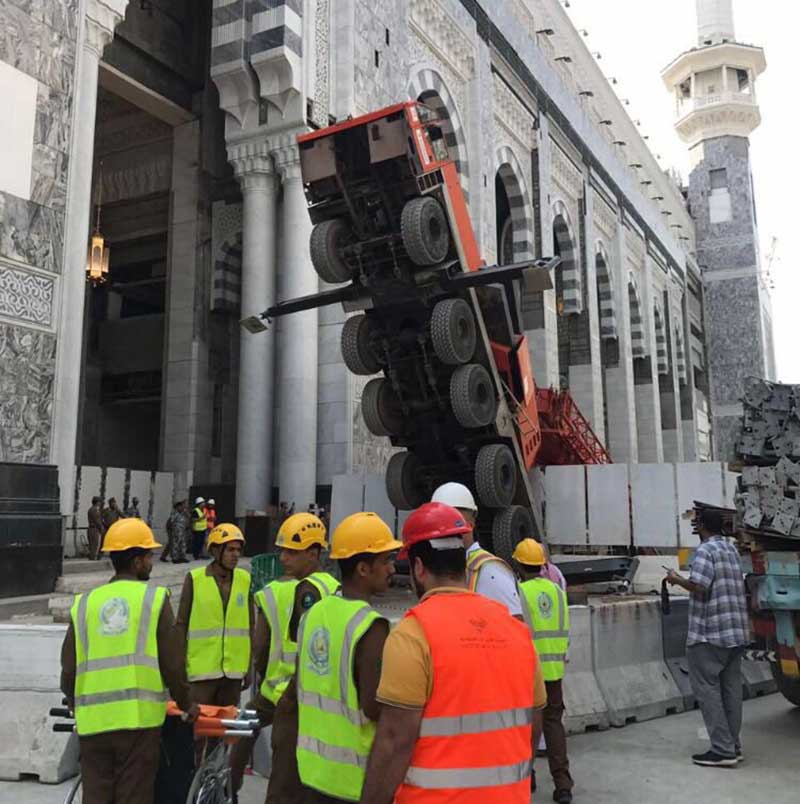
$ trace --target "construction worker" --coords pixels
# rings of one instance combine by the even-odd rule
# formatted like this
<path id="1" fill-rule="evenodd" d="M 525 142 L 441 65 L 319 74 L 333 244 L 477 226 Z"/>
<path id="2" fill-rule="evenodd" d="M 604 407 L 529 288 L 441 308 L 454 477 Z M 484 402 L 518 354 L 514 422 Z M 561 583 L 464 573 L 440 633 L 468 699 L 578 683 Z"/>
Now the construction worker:
<path id="1" fill-rule="evenodd" d="M 244 537 L 237 525 L 222 523 L 209 534 L 209 547 L 213 560 L 209 565 L 192 570 L 185 577 L 176 625 L 186 636 L 186 670 L 192 689 L 192 699 L 198 703 L 225 706 L 239 704 L 242 689 L 248 687 L 251 655 L 252 601 L 250 594 L 250 573 L 236 567 L 244 547 Z"/>
<path id="2" fill-rule="evenodd" d="M 266 804 L 328 804 L 359 799 L 379 709 L 375 699 L 384 644 L 389 631 L 389 623 L 369 605 L 375 594 L 386 592 L 394 570 L 394 553 L 402 546 L 385 523 L 374 513 L 356 513 L 342 520 L 331 539 L 331 558 L 337 561 L 342 579 L 341 593 L 324 598 L 307 612 L 300 623 L 296 674 L 278 705 L 273 732 L 273 767 Z"/>
<path id="3" fill-rule="evenodd" d="M 513 557 L 519 566 L 522 579 L 520 587 L 524 619 L 530 630 L 544 677 L 547 696 L 547 703 L 543 710 L 542 727 L 547 749 L 547 757 L 555 789 L 553 799 L 561 804 L 569 804 L 572 800 L 573 781 L 570 774 L 565 730 L 563 723 L 564 708 L 562 683 L 569 640 L 569 609 L 566 594 L 558 584 L 542 576 L 542 571 L 548 560 L 543 546 L 533 539 L 525 539 L 517 545 Z"/>
<path id="4" fill-rule="evenodd" d="M 61 688 L 74 712 L 80 743 L 80 759 L 84 801 L 90 804 L 121 802 L 128 804 L 152 804 L 160 754 L 160 732 L 166 716 L 166 688 L 190 721 L 197 719 L 198 706 L 191 704 L 182 651 L 174 639 L 172 611 L 167 588 L 147 585 L 152 568 L 152 549 L 159 547 L 146 523 L 136 518 L 123 518 L 112 525 L 106 534 L 103 551 L 109 553 L 116 573 L 108 583 L 75 598 L 61 655 Z"/>
<path id="5" fill-rule="evenodd" d="M 191 550 L 194 560 L 200 560 L 205 544 L 207 532 L 207 517 L 205 505 L 205 499 L 202 497 L 197 497 L 195 501 L 195 505 L 191 513 L 191 519 L 192 539 Z"/>
<path id="6" fill-rule="evenodd" d="M 457 509 L 433 501 L 412 512 L 403 528 L 404 555 L 407 551 L 413 584 L 421 602 L 409 611 L 388 637 L 384 649 L 380 684 L 376 697 L 382 708 L 360 801 L 364 804 L 435 804 L 456 801 L 463 804 L 529 804 L 532 757 L 532 724 L 534 708 L 543 705 L 545 693 L 530 635 L 524 624 L 513 619 L 504 606 L 466 589 L 466 558 L 462 538 L 471 528 Z"/>
<path id="7" fill-rule="evenodd" d="M 276 542 L 285 576 L 268 584 L 255 594 L 256 622 L 253 643 L 254 665 L 257 679 L 261 679 L 259 691 L 248 704 L 247 709 L 256 709 L 262 728 L 272 724 L 276 707 L 295 671 L 297 646 L 296 641 L 300 617 L 320 599 L 336 592 L 340 582 L 328 573 L 321 571 L 321 552 L 327 548 L 326 529 L 317 516 L 301 513 L 285 519 L 277 533 Z M 230 758 L 233 789 L 238 790 L 241 785 L 245 767 L 254 741 L 239 739 L 232 748 Z"/>
<path id="8" fill-rule="evenodd" d="M 205 507 L 206 511 L 207 529 L 210 531 L 216 527 L 217 521 L 217 516 L 215 500 L 213 498 L 208 500 Z"/>
<path id="9" fill-rule="evenodd" d="M 522 619 L 522 611 L 514 572 L 502 559 L 481 547 L 475 534 L 478 510 L 473 495 L 467 487 L 459 483 L 449 482 L 436 489 L 431 501 L 451 506 L 459 511 L 469 526 L 463 537 L 467 553 L 467 564 L 466 575 L 468 588 L 506 606 L 512 616 Z"/>

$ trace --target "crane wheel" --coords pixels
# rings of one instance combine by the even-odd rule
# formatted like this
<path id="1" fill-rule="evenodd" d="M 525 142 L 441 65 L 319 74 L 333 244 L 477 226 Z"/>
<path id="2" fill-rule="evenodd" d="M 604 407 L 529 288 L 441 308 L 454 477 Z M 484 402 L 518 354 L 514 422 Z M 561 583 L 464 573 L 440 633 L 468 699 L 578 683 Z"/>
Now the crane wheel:
<path id="1" fill-rule="evenodd" d="M 361 403 L 362 414 L 366 427 L 375 436 L 386 436 L 397 435 L 402 432 L 404 419 L 403 412 L 396 394 L 389 381 L 382 376 L 369 381 L 363 389 Z"/>
<path id="2" fill-rule="evenodd" d="M 450 243 L 449 229 L 445 213 L 438 201 L 430 195 L 411 199 L 404 207 L 401 216 L 401 233 L 404 246 L 411 261 L 420 266 L 430 266 L 442 262 L 448 254 Z"/>
<path id="3" fill-rule="evenodd" d="M 529 510 L 521 506 L 511 506 L 497 513 L 494 519 L 492 529 L 494 553 L 506 561 L 511 562 L 514 549 L 518 543 L 524 539 L 533 537 L 535 533 L 534 521 Z"/>
<path id="4" fill-rule="evenodd" d="M 456 369 L 451 378 L 450 387 L 450 400 L 455 417 L 462 426 L 469 429 L 485 427 L 494 421 L 497 411 L 497 397 L 492 378 L 488 371 L 481 364 L 467 364 Z"/>
<path id="5" fill-rule="evenodd" d="M 490 444 L 482 447 L 479 451 L 475 466 L 475 485 L 480 501 L 483 506 L 494 508 L 501 508 L 511 505 L 516 489 L 517 476 L 514 455 L 511 449 L 506 444 Z"/>
<path id="6" fill-rule="evenodd" d="M 789 677 L 782 673 L 780 662 L 773 662 L 771 665 L 772 673 L 777 685 L 778 690 L 785 699 L 794 705 L 800 707 L 800 679 Z"/>
<path id="7" fill-rule="evenodd" d="M 401 452 L 392 456 L 387 466 L 386 473 L 386 489 L 389 500 L 398 510 L 412 510 L 420 506 L 427 500 L 427 496 L 419 481 L 420 462 L 413 453 Z"/>
<path id="8" fill-rule="evenodd" d="M 344 362 L 351 373 L 363 376 L 375 375 L 382 368 L 380 363 L 373 353 L 371 347 L 371 336 L 374 328 L 372 323 L 366 315 L 360 314 L 347 319 L 344 324 L 341 335 L 341 351 Z"/>
<path id="9" fill-rule="evenodd" d="M 350 237 L 350 228 L 343 219 L 332 219 L 317 224 L 312 231 L 310 241 L 310 249 L 311 261 L 318 276 L 324 281 L 331 284 L 339 284 L 350 281 L 352 274 L 351 270 L 341 255 L 341 249 Z"/>
<path id="10" fill-rule="evenodd" d="M 445 365 L 461 365 L 469 362 L 474 356 L 477 340 L 477 333 L 475 321 L 470 305 L 462 298 L 440 300 L 434 307 L 430 323 L 432 343 L 437 356 Z"/>

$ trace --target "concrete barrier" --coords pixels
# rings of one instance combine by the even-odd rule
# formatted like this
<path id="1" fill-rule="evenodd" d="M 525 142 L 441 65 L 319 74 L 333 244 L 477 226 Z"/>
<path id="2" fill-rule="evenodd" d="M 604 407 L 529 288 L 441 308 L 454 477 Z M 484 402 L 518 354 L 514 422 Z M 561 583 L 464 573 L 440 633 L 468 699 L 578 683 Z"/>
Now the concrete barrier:
<path id="1" fill-rule="evenodd" d="M 748 699 L 770 694 L 777 692 L 777 685 L 773 676 L 769 662 L 763 661 L 752 661 L 745 659 L 742 663 L 742 679 L 743 683 L 744 697 Z"/>
<path id="2" fill-rule="evenodd" d="M 670 605 L 670 614 L 662 614 L 662 636 L 665 661 L 677 686 L 682 694 L 685 709 L 690 710 L 696 707 L 696 700 L 689 679 L 688 663 L 686 655 L 686 641 L 688 629 L 688 598 L 671 598 Z"/>
<path id="3" fill-rule="evenodd" d="M 603 730 L 610 727 L 608 709 L 593 671 L 592 664 L 592 643 L 591 612 L 588 606 L 570 606 L 570 644 L 565 676 L 563 685 L 565 706 L 565 727 L 568 734 L 581 733 L 593 729 Z"/>
<path id="4" fill-rule="evenodd" d="M 684 707 L 683 698 L 665 662 L 662 642 L 661 617 L 658 601 L 631 600 L 622 602 L 593 604 L 591 608 L 593 663 L 596 678 L 608 708 L 611 726 L 623 726 L 630 722 L 645 720 L 683 711 Z"/>
<path id="5" fill-rule="evenodd" d="M 60 651 L 66 629 L 64 626 L 23 626 L 1 624 L 0 629 L 0 740 L 0 779 L 16 780 L 28 775 L 38 776 L 40 782 L 58 783 L 78 773 L 78 742 L 76 734 L 52 733 L 53 718 L 48 715 L 50 707 L 61 706 L 62 695 L 60 691 Z"/>

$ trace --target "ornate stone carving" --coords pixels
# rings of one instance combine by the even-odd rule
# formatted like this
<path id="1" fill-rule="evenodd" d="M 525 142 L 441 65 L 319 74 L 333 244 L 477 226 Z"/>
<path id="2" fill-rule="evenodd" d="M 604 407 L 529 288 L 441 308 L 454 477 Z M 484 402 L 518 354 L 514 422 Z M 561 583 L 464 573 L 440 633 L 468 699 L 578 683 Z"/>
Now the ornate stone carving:
<path id="1" fill-rule="evenodd" d="M 504 129 L 527 150 L 532 149 L 534 144 L 533 129 L 533 117 L 508 86 L 496 73 L 494 79 L 494 96 L 496 117 Z"/>
<path id="2" fill-rule="evenodd" d="M 54 279 L 7 265 L 0 264 L 0 315 L 49 327 L 52 321 L 52 312 L 54 285 Z"/>
<path id="3" fill-rule="evenodd" d="M 102 198 L 105 203 L 141 197 L 170 190 L 172 176 L 172 150 L 170 142 L 129 151 L 105 159 L 103 163 L 102 186 Z"/>
<path id="4" fill-rule="evenodd" d="M 617 219 L 615 211 L 607 204 L 598 193 L 594 193 L 593 202 L 593 222 L 598 231 L 609 244 L 615 237 L 616 233 Z"/>
<path id="5" fill-rule="evenodd" d="M 8 194 L 0 193 L 0 256 L 24 263 L 55 273 L 60 273 L 62 260 L 64 229 L 63 213 L 24 200 Z"/>
<path id="6" fill-rule="evenodd" d="M 315 26 L 315 80 L 313 114 L 314 122 L 321 126 L 327 126 L 330 112 L 329 45 L 330 15 L 330 5 L 329 0 L 317 0 Z"/>
<path id="7" fill-rule="evenodd" d="M 463 80 L 470 80 L 474 74 L 475 53 L 472 44 L 456 22 L 436 0 L 412 0 L 410 12 L 410 24 L 412 28 L 445 63 Z"/>
<path id="8" fill-rule="evenodd" d="M 301 174 L 299 154 L 299 149 L 296 142 L 296 131 L 291 133 L 283 134 L 275 142 L 275 146 L 273 152 L 276 168 L 279 172 L 283 181 L 301 180 Z"/>
<path id="9" fill-rule="evenodd" d="M 275 172 L 270 152 L 271 148 L 269 140 L 264 134 L 250 139 L 228 144 L 228 159 L 232 165 L 236 176 L 240 179 L 240 183 L 244 180 L 252 181 L 254 176 L 260 175 L 265 176 L 272 176 Z"/>
<path id="10" fill-rule="evenodd" d="M 50 459 L 50 446 L 52 430 L 53 389 L 55 366 L 56 338 L 50 334 L 7 324 L 0 324 L 0 461 L 28 463 L 48 463 Z"/>
<path id="11" fill-rule="evenodd" d="M 576 202 L 583 196 L 583 177 L 580 170 L 566 155 L 555 142 L 552 142 L 551 155 L 551 162 L 552 178 L 554 182 L 571 201 Z"/>

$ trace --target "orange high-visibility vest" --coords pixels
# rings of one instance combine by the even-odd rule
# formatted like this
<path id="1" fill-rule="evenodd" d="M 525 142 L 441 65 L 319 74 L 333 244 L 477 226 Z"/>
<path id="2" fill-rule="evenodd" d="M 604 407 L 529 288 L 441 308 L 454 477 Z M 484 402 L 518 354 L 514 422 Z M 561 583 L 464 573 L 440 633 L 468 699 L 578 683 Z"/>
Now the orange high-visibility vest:
<path id="1" fill-rule="evenodd" d="M 529 804 L 532 763 L 532 727 L 534 682 L 536 659 L 527 628 L 509 615 L 507 608 L 472 592 L 433 595 L 406 613 L 420 622 L 431 649 L 434 683 L 431 697 L 424 709 L 420 732 L 405 779 L 396 794 L 395 804 L 439 804 L 452 801 L 461 804 Z"/>

